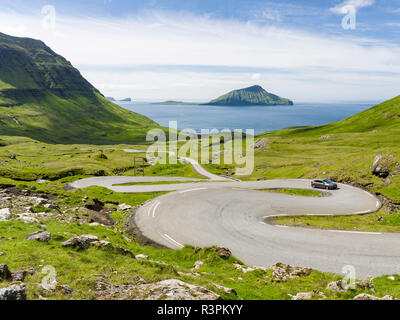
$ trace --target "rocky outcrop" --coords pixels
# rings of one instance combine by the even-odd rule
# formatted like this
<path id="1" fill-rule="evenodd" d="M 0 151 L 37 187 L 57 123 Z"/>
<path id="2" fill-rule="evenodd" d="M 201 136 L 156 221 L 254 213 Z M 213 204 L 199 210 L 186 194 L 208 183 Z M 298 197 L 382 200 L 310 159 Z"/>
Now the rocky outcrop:
<path id="1" fill-rule="evenodd" d="M 205 288 L 189 284 L 179 280 L 173 279 L 148 284 L 144 283 L 143 279 L 138 279 L 135 284 L 113 285 L 105 281 L 98 282 L 97 285 L 98 294 L 97 299 L 102 300 L 184 300 L 221 300 L 221 297 L 215 293 Z"/>
<path id="2" fill-rule="evenodd" d="M 16 284 L 2 289 L 0 289 L 0 300 L 26 300 L 26 290 L 25 286 Z"/>
<path id="3" fill-rule="evenodd" d="M 102 225 L 109 226 L 115 225 L 115 221 L 110 217 L 110 213 L 116 209 L 105 207 L 105 203 L 97 199 L 93 199 L 93 204 L 89 204 L 84 207 L 85 209 L 89 214 L 91 218 L 91 222 L 98 223 Z"/>
<path id="4" fill-rule="evenodd" d="M 292 266 L 285 264 L 279 262 L 271 266 L 273 270 L 272 276 L 273 280 L 278 281 L 286 281 L 289 279 L 303 277 L 311 275 L 312 271 L 312 269 L 311 268 L 299 267 Z"/>
<path id="5" fill-rule="evenodd" d="M 44 242 L 49 242 L 51 239 L 51 235 L 49 232 L 43 231 L 40 231 L 33 233 L 29 235 L 24 239 L 27 240 L 34 240 Z"/>
<path id="6" fill-rule="evenodd" d="M 166 300 L 219 300 L 222 298 L 213 292 L 201 287 L 189 284 L 179 280 L 172 279 L 162 281 L 152 284 L 146 284 L 139 287 L 139 293 L 136 298 L 147 300 L 158 300 L 163 298 Z"/>

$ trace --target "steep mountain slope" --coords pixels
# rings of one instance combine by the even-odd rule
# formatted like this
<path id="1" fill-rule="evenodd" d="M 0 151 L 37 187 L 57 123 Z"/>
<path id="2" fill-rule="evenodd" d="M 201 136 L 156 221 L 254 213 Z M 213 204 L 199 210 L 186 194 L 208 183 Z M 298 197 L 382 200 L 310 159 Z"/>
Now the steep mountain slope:
<path id="1" fill-rule="evenodd" d="M 96 144 L 119 143 L 130 143 L 143 140 L 148 130 L 158 126 L 155 122 L 144 116 L 131 112 L 116 105 L 109 101 L 95 88 L 65 59 L 53 51 L 42 42 L 37 40 L 13 37 L 0 33 L 0 135 L 19 136 L 25 136 L 41 141 L 55 143 L 87 143 Z"/>
<path id="2" fill-rule="evenodd" d="M 292 101 L 288 99 L 282 98 L 276 95 L 269 93 L 260 86 L 256 85 L 251 87 L 246 88 L 232 91 L 216 99 L 211 101 L 204 105 L 227 105 L 232 106 L 263 105 L 293 105 Z"/>

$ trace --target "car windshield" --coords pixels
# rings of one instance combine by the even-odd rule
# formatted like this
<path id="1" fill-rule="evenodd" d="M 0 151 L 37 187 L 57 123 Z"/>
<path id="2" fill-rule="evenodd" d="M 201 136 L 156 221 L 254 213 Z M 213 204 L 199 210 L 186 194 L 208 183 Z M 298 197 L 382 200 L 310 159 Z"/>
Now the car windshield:
<path id="1" fill-rule="evenodd" d="M 327 183 L 333 183 L 333 182 L 327 179 L 322 180 Z"/>

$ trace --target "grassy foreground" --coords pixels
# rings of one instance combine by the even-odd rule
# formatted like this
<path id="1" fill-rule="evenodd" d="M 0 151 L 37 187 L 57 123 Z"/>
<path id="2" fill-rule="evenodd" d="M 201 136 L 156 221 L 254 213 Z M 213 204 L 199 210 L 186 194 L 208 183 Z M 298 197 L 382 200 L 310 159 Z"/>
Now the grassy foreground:
<path id="1" fill-rule="evenodd" d="M 219 294 L 226 299 L 289 299 L 298 292 L 307 292 L 317 289 L 325 294 L 327 299 L 350 299 L 363 292 L 373 294 L 369 291 L 351 290 L 346 293 L 334 292 L 326 289 L 328 283 L 341 278 L 339 276 L 314 270 L 310 276 L 279 282 L 272 280 L 272 270 L 256 270 L 245 273 L 235 267 L 232 263 L 242 263 L 233 257 L 226 259 L 222 258 L 210 248 L 196 249 L 188 245 L 180 250 L 158 249 L 148 246 L 142 246 L 134 239 L 124 232 L 123 226 L 127 216 L 126 212 L 115 211 L 110 215 L 116 222 L 115 227 L 93 226 L 83 222 L 67 222 L 56 217 L 41 219 L 41 225 L 14 220 L 0 223 L 0 251 L 6 254 L 0 256 L 0 263 L 6 263 L 12 271 L 23 270 L 33 267 L 36 271 L 33 275 L 29 275 L 25 280 L 29 299 L 95 299 L 99 293 L 96 288 L 97 282 L 105 279 L 115 285 L 132 283 L 138 276 L 148 282 L 154 282 L 167 279 L 179 279 L 188 283 L 200 285 Z M 155 197 L 160 194 L 118 194 L 104 188 L 92 187 L 81 190 L 68 191 L 62 190 L 66 183 L 80 177 L 70 177 L 56 181 L 39 184 L 32 182 L 27 183 L 4 179 L 1 183 L 14 184 L 21 189 L 52 194 L 60 208 L 67 211 L 64 215 L 73 215 L 85 219 L 85 212 L 79 208 L 82 204 L 91 202 L 94 198 L 107 202 L 110 207 L 115 203 L 125 203 L 135 206 Z M 81 250 L 61 247 L 61 243 L 73 235 L 92 234 L 132 252 L 136 255 L 145 254 L 149 256 L 149 260 L 134 260 L 113 250 L 92 248 Z M 376 291 L 373 295 L 382 296 L 389 294 L 400 298 L 400 277 L 394 276 L 393 278 L 380 277 L 373 280 Z M 74 289 L 73 294 L 67 294 L 60 290 L 50 292 L 43 289 L 39 285 L 45 276 L 42 271 L 47 265 L 55 268 L 57 281 Z M 46 230 L 52 234 L 52 239 L 48 244 L 35 241 L 23 240 L 27 235 L 38 230 Z M 193 271 L 194 263 L 200 260 L 205 263 L 199 270 Z M 224 292 L 218 285 L 234 289 L 238 294 Z M 8 286 L 8 282 L 0 282 L 0 287 Z"/>

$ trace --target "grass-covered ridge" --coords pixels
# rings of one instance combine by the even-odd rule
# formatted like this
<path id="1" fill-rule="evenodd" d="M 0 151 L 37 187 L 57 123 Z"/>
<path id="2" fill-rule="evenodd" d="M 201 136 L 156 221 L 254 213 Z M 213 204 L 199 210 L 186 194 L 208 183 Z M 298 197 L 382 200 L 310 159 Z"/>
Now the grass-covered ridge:
<path id="1" fill-rule="evenodd" d="M 45 142 L 56 143 L 86 143 L 97 144 L 132 143 L 145 140 L 147 131 L 158 126 L 154 121 L 116 105 L 104 98 L 98 90 L 82 77 L 78 70 L 73 67 L 68 61 L 53 51 L 41 41 L 31 39 L 11 37 L 0 33 L 0 135 L 17 136 L 24 136 Z"/>

